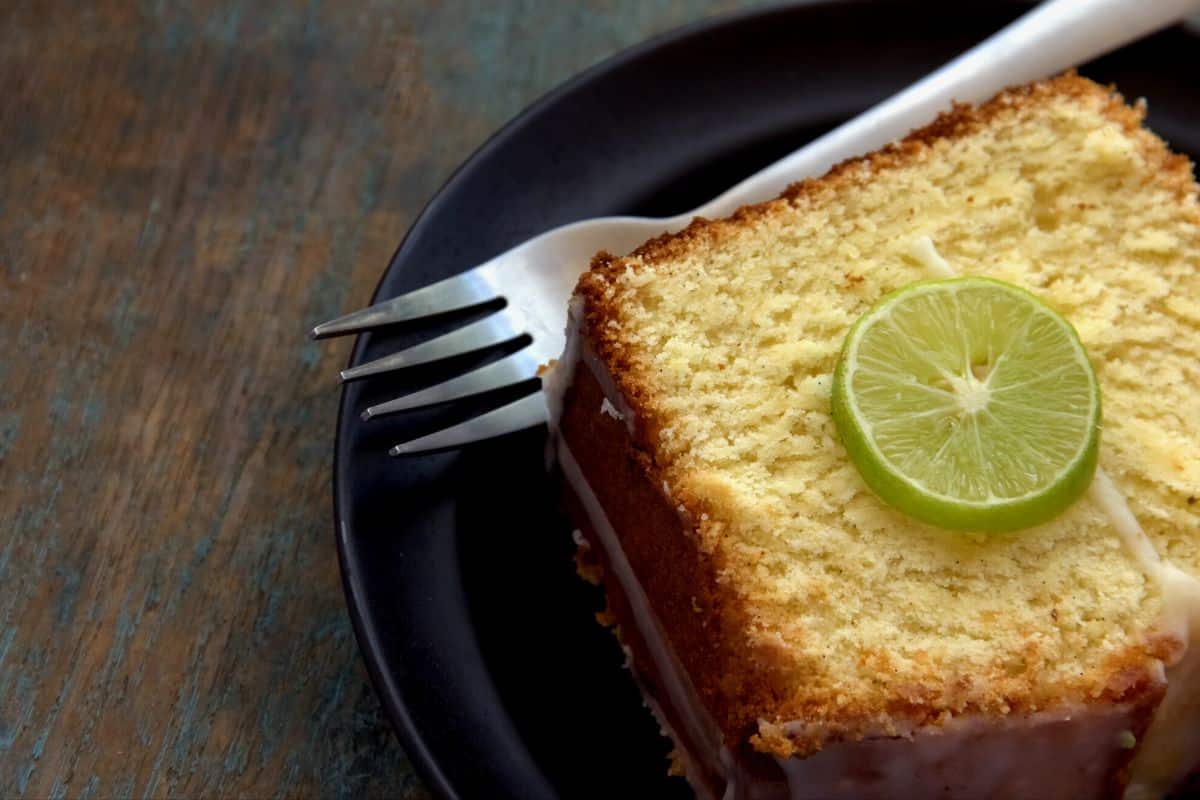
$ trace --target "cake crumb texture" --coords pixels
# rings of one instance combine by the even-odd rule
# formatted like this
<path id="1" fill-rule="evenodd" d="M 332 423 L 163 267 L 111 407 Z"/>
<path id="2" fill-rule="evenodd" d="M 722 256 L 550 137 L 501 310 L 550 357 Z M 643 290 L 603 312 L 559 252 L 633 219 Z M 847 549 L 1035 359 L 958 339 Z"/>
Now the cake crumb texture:
<path id="1" fill-rule="evenodd" d="M 1101 462 L 1160 552 L 1194 576 L 1200 569 L 1200 274 L 1200 211 L 1190 164 L 1142 127 L 1143 108 L 1126 106 L 1116 93 L 1072 74 L 1004 93 L 978 109 L 960 107 L 892 148 L 840 165 L 827 176 L 795 185 L 782 197 L 653 241 L 623 259 L 601 254 L 581 280 L 586 336 L 638 418 L 636 443 L 679 506 L 725 591 L 737 598 L 759 652 L 773 653 L 771 703 L 752 710 L 761 721 L 755 746 L 778 755 L 805 754 L 831 740 L 900 734 L 970 712 L 1003 715 L 1122 701 L 1155 691 L 1157 659 L 1173 657 L 1180 645 L 1155 632 L 1163 601 L 1155 584 L 1143 575 L 1098 507 L 1085 497 L 1049 524 L 1008 535 L 959 534 L 924 525 L 888 507 L 869 491 L 844 452 L 830 415 L 829 394 L 838 351 L 851 324 L 885 293 L 932 275 L 912 254 L 914 240 L 927 235 L 958 274 L 991 276 L 1029 288 L 1075 325 L 1096 367 L 1104 402 Z"/>

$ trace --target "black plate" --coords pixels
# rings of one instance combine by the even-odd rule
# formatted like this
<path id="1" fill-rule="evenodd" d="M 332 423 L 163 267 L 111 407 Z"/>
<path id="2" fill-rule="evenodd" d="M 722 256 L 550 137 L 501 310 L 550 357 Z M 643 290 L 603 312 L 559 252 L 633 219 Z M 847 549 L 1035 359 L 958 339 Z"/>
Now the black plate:
<path id="1" fill-rule="evenodd" d="M 474 402 L 361 424 L 357 413 L 369 404 L 432 383 L 479 361 L 463 361 L 351 385 L 343 392 L 334 467 L 337 540 L 350 612 L 373 681 L 411 758 L 434 793 L 466 797 L 687 797 L 684 783 L 664 776 L 666 745 L 641 703 L 613 639 L 591 619 L 602 604 L 597 592 L 574 576 L 568 527 L 558 514 L 543 468 L 543 431 L 531 431 L 455 453 L 407 460 L 389 459 L 387 446 L 508 401 L 522 392 L 500 393 Z M 620 54 L 545 97 L 490 140 L 454 175 L 417 220 L 380 281 L 376 301 L 469 268 L 543 230 L 581 218 L 612 214 L 670 215 L 691 208 L 908 83 L 1007 23 L 1028 4 L 957 2 L 835 2 L 758 10 L 686 28 Z M 1117 82 L 1128 97 L 1150 97 L 1150 124 L 1179 150 L 1200 154 L 1200 88 L 1195 37 L 1175 29 L 1082 69 L 1090 78 Z M 361 338 L 351 359 L 356 364 L 416 341 L 429 326 L 401 327 Z"/>

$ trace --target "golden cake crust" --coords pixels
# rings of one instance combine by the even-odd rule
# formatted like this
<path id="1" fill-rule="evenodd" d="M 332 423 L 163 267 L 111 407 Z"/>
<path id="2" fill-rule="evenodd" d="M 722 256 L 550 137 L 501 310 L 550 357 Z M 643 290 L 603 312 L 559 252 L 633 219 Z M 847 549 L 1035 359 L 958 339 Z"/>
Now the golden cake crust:
<path id="1" fill-rule="evenodd" d="M 695 249 L 707 247 L 759 217 L 768 216 L 791 204 L 799 208 L 818 200 L 829 191 L 855 187 L 869 181 L 875 173 L 909 164 L 938 139 L 962 138 L 987 126 L 993 119 L 1011 109 L 1052 99 L 1073 98 L 1099 102 L 1102 113 L 1120 125 L 1140 146 L 1161 185 L 1174 193 L 1181 202 L 1191 199 L 1194 208 L 1195 184 L 1190 160 L 1186 156 L 1171 152 L 1158 137 L 1143 128 L 1146 110 L 1144 104 L 1128 105 L 1114 87 L 1103 87 L 1071 71 L 1054 79 L 1009 88 L 981 106 L 957 103 L 926 126 L 912 132 L 903 139 L 874 152 L 844 160 L 821 177 L 802 180 L 788 187 L 779 198 L 741 207 L 729 218 L 713 220 L 697 216 L 684 230 L 650 239 L 624 258 L 600 251 L 593 259 L 590 271 L 582 277 L 578 291 L 589 299 L 589 309 L 604 309 L 603 276 L 634 262 L 643 267 L 672 260 Z M 605 350 L 602 336 L 598 343 L 604 356 L 614 355 L 612 344 Z M 1195 218 L 1200 223 L 1200 210 Z"/>
<path id="2" fill-rule="evenodd" d="M 754 624 L 739 596 L 717 577 L 724 565 L 719 554 L 703 554 L 696 538 L 687 534 L 679 508 L 661 491 L 662 479 L 647 452 L 632 446 L 624 425 L 609 415 L 594 413 L 602 404 L 603 392 L 585 364 L 578 365 L 565 401 L 559 434 L 574 451 L 581 468 L 620 535 L 622 549 L 639 578 L 676 654 L 686 667 L 700 699 L 729 741 L 746 741 L 755 731 L 758 718 L 773 708 L 784 689 L 783 676 L 771 672 L 772 654 L 754 643 L 747 635 Z M 627 606 L 623 598 L 614 600 L 613 587 L 608 585 L 610 604 L 620 610 Z M 659 679 L 643 656 L 643 671 L 653 683 Z M 591 525 L 577 509 L 572 515 L 587 530 Z M 634 646 L 641 651 L 640 638 Z M 621 621 L 630 622 L 628 613 Z"/>
<path id="3" fill-rule="evenodd" d="M 657 610 L 672 641 L 681 644 L 681 656 L 719 725 L 733 741 L 751 741 L 756 749 L 782 757 L 812 753 L 827 742 L 908 733 L 916 726 L 935 726 L 953 717 L 975 713 L 1003 717 L 1053 709 L 1131 703 L 1151 714 L 1162 693 L 1160 660 L 1170 661 L 1182 646 L 1177 640 L 1148 631 L 1136 632 L 1097 661 L 1050 681 L 1035 666 L 1045 659 L 1037 632 L 1027 632 L 1025 657 L 1035 668 L 1013 671 L 999 665 L 986 674 L 951 675 L 931 656 L 925 665 L 906 663 L 902 680 L 886 680 L 876 689 L 866 680 L 852 693 L 823 679 L 818 661 L 798 664 L 793 650 L 769 630 L 773 624 L 743 587 L 740 573 L 755 569 L 751 560 L 730 557 L 731 507 L 736 504 L 725 485 L 678 469 L 661 436 L 671 422 L 663 413 L 636 347 L 625 340 L 618 280 L 629 271 L 651 270 L 683 261 L 777 218 L 813 212 L 832 197 L 864 187 L 879 175 L 925 158 L 933 144 L 970 136 L 1015 110 L 1075 99 L 1116 123 L 1141 154 L 1157 187 L 1174 197 L 1194 224 L 1200 225 L 1190 164 L 1142 127 L 1144 108 L 1126 106 L 1117 93 L 1069 73 L 1056 79 L 1006 91 L 981 107 L 957 106 L 928 126 L 878 152 L 841 163 L 823 177 L 794 184 L 780 198 L 743 208 L 724 221 L 697 219 L 680 233 L 656 237 L 623 259 L 601 252 L 576 288 L 584 303 L 582 334 L 636 418 L 627 456 L 649 486 L 663 487 L 662 498 L 680 519 L 678 552 L 661 556 L 649 551 L 642 559 L 642 578 L 682 571 L 686 576 L 688 603 L 663 599 Z M 863 647 L 858 664 L 864 673 L 899 674 L 888 646 Z M 565 431 L 566 441 L 583 443 L 605 433 Z M 863 278 L 848 268 L 841 273 L 850 292 Z M 705 647 L 687 644 L 699 630 L 708 643 Z M 623 427 L 605 417 L 607 427 Z"/>

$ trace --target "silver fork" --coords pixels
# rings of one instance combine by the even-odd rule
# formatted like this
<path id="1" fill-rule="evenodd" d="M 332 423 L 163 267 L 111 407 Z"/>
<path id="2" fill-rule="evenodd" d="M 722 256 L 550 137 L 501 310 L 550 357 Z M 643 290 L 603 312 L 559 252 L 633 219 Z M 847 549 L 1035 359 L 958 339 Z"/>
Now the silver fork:
<path id="1" fill-rule="evenodd" d="M 608 217 L 578 222 L 548 231 L 466 272 L 314 327 L 312 338 L 338 336 L 504 300 L 504 307 L 483 319 L 426 342 L 340 372 L 342 382 L 482 350 L 528 335 L 530 344 L 504 358 L 434 386 L 365 409 L 363 419 L 467 397 L 534 379 L 539 366 L 559 356 L 563 350 L 567 303 L 577 279 L 597 251 L 627 252 L 654 235 L 683 229 L 694 216 L 725 217 L 740 206 L 778 196 L 791 182 L 822 173 L 843 159 L 884 146 L 930 120 L 953 101 L 980 102 L 1007 86 L 1045 77 L 1091 59 L 1173 23 L 1197 8 L 1198 0 L 1053 0 L 1037 7 L 979 45 L 903 91 L 751 177 L 693 211 L 669 218 Z M 537 392 L 454 426 L 397 445 L 388 452 L 399 455 L 451 448 L 540 425 L 549 419 L 543 395 Z"/>

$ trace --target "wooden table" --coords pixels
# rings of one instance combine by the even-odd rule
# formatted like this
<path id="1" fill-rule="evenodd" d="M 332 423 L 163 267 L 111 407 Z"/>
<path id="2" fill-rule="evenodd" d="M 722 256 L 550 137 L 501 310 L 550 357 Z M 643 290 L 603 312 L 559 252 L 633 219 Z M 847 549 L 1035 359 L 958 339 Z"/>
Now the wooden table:
<path id="1" fill-rule="evenodd" d="M 0 796 L 54 797 L 205 796 L 424 796 L 367 682 L 342 599 L 331 532 L 329 473 L 336 398 L 334 375 L 347 357 L 349 343 L 309 343 L 309 326 L 364 303 L 405 228 L 454 167 L 496 128 L 549 88 L 602 57 L 651 34 L 736 4 L 718 0 L 467 3 L 220 0 L 165 2 L 16 0 L 0 7 L 0 656 Z"/>

